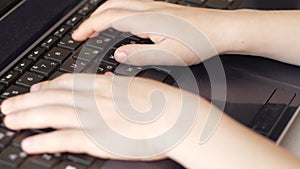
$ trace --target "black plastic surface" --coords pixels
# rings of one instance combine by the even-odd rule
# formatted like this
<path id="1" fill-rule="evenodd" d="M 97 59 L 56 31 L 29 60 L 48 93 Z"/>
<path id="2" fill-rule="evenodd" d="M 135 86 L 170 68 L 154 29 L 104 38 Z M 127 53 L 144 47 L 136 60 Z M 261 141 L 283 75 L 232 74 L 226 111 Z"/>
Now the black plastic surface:
<path id="1" fill-rule="evenodd" d="M 14 59 L 48 29 L 78 3 L 81 0 L 28 0 L 20 6 L 12 13 L 3 19 L 0 23 L 0 70 L 1 70 Z"/>

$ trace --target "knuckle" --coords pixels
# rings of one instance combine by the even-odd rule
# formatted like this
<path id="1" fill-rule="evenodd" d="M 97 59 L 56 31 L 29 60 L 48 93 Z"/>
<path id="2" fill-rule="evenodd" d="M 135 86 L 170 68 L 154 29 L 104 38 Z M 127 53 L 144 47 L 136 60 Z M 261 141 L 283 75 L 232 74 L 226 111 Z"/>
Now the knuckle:
<path id="1" fill-rule="evenodd" d="M 65 83 L 63 82 L 72 80 L 73 76 L 73 74 L 67 73 L 68 74 L 64 74 L 60 76 L 56 79 L 52 81 L 52 82 L 60 84 L 61 83 Z"/>
<path id="2" fill-rule="evenodd" d="M 55 79 L 49 82 L 47 85 L 50 86 L 63 87 L 67 85 L 65 84 L 71 83 L 73 78 L 73 75 L 71 74 L 64 74 Z"/>
<path id="3" fill-rule="evenodd" d="M 107 8 L 109 9 L 105 9 L 102 14 L 110 16 L 113 16 L 117 14 L 115 13 L 120 13 L 120 10 L 115 8 Z"/>

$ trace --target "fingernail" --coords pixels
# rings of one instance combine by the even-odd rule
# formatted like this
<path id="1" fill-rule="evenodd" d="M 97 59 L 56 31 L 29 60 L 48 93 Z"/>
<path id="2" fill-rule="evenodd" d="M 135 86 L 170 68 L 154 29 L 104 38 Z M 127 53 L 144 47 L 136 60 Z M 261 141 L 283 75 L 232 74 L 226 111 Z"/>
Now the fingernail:
<path id="1" fill-rule="evenodd" d="M 10 108 L 12 104 L 12 101 L 10 100 L 6 100 L 2 102 L 4 103 L 1 104 L 1 111 L 4 113 L 6 113 Z"/>
<path id="2" fill-rule="evenodd" d="M 117 51 L 119 52 L 116 52 L 115 56 L 118 61 L 121 62 L 125 62 L 127 58 L 127 54 L 126 53 L 122 51 Z"/>
<path id="3" fill-rule="evenodd" d="M 30 92 L 36 92 L 40 90 L 41 86 L 41 84 L 37 84 L 33 85 L 30 89 Z"/>
<path id="4" fill-rule="evenodd" d="M 107 72 L 103 75 L 111 76 L 115 75 L 111 72 Z"/>
<path id="5" fill-rule="evenodd" d="M 30 151 L 31 149 L 32 141 L 31 140 L 27 138 L 28 139 L 24 139 L 21 143 L 22 150 L 23 149 L 27 151 Z"/>
<path id="6" fill-rule="evenodd" d="M 13 122 L 14 120 L 15 122 L 16 116 L 15 114 L 10 114 L 6 116 L 5 117 L 5 121 L 9 123 Z"/>

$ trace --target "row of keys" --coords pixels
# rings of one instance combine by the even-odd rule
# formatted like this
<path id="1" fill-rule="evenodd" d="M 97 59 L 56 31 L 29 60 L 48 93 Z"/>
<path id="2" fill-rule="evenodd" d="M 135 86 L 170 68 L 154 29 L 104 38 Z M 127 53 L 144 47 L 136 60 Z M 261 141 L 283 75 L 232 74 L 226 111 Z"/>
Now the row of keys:
<path id="1" fill-rule="evenodd" d="M 7 73 L 0 79 L 0 82 L 5 89 L 4 85 L 10 85 L 15 83 L 16 85 L 11 86 L 6 90 L 2 93 L 1 98 L 7 98 L 28 92 L 29 88 L 34 84 L 40 82 L 44 80 L 48 77 L 56 70 L 58 65 L 63 63 L 71 54 L 71 51 L 75 51 L 81 44 L 81 42 L 77 42 L 72 39 L 70 35 L 66 35 L 72 28 L 74 26 L 80 22 L 84 17 L 80 15 L 88 15 L 88 12 L 90 12 L 96 8 L 95 4 L 101 3 L 97 1 L 90 1 L 83 6 L 76 14 L 72 16 L 60 27 L 55 31 L 52 36 L 47 37 L 40 45 L 34 49 L 28 54 L 26 59 L 23 59 L 15 65 L 14 70 Z M 65 63 L 61 69 L 63 71 L 67 72 L 71 72 L 72 68 L 78 67 L 73 60 Z M 56 47 L 51 49 L 55 44 L 61 48 Z M 48 60 L 41 59 L 40 58 L 44 58 Z M 32 72 L 25 72 L 29 70 Z M 50 51 L 46 53 L 50 48 Z"/>
<path id="2" fill-rule="evenodd" d="M 90 156 L 84 155 L 73 155 L 71 154 L 62 156 L 61 154 L 45 154 L 39 155 L 29 156 L 19 148 L 13 146 L 9 146 L 1 152 L 0 157 L 0 164 L 1 168 L 7 168 L 32 169 L 36 168 L 41 169 L 51 169 L 49 168 L 58 169 L 77 169 L 98 168 L 102 165 L 103 165 L 105 161 L 104 160 L 96 159 Z"/>
<path id="3" fill-rule="evenodd" d="M 203 7 L 217 9 L 231 9 L 231 6 L 234 4 L 238 3 L 241 0 L 158 0 L 160 1 L 164 1 L 166 2 L 179 4 L 188 6 Z"/>
<path id="4" fill-rule="evenodd" d="M 2 92 L 1 97 L 3 99 L 29 92 L 29 89 L 32 85 L 47 79 L 53 79 L 67 72 L 73 72 L 74 70 L 82 69 L 95 58 L 99 51 L 93 50 L 86 50 L 83 55 L 75 56 L 76 50 L 83 44 L 80 42 L 76 42 L 71 38 L 70 33 L 79 23 L 95 9 L 97 5 L 103 2 L 102 0 L 90 0 L 85 4 L 61 26 L 52 33 L 52 35 L 43 40 L 41 44 L 36 47 L 21 60 L 7 73 L 0 78 L 0 91 Z M 47 130 L 31 130 L 14 132 L 6 129 L 2 122 L 1 122 L 0 133 L 0 168 L 39 169 L 53 168 L 56 169 L 94 169 L 99 168 L 104 162 L 104 160 L 96 159 L 88 155 L 68 154 L 63 155 L 57 154 L 45 154 L 29 156 L 21 150 L 20 145 L 23 139 L 36 133 L 44 132 Z M 1 120 L 3 117 L 1 114 Z"/>

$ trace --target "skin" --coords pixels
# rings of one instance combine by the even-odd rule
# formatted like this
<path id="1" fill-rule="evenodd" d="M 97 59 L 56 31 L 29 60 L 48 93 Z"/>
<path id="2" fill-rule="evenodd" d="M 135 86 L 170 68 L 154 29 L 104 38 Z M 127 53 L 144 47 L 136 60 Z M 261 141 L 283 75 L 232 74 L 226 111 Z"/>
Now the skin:
<path id="1" fill-rule="evenodd" d="M 177 161 L 187 168 L 279 168 L 299 168 L 300 160 L 296 157 L 267 139 L 251 131 L 229 117 L 224 115 L 212 137 L 204 144 L 199 144 L 199 137 L 210 109 L 222 113 L 207 101 L 200 97 L 168 85 L 153 81 L 139 78 L 134 78 L 129 88 L 129 97 L 133 106 L 137 110 L 142 112 L 151 107 L 148 96 L 155 90 L 163 90 L 166 101 L 165 116 L 150 128 L 154 130 L 136 129 L 120 119 L 114 104 L 114 98 L 112 92 L 112 79 L 117 76 L 111 74 L 97 75 L 95 79 L 95 88 L 73 87 L 73 81 L 74 75 L 66 74 L 52 81 L 48 81 L 32 86 L 30 93 L 5 100 L 1 106 L 2 111 L 6 116 L 4 121 L 8 128 L 14 130 L 53 127 L 55 131 L 26 138 L 22 143 L 22 148 L 29 154 L 62 152 L 85 153 L 102 158 L 128 160 L 140 160 L 144 161 L 170 158 Z M 147 12 L 161 12 L 177 16 L 186 20 L 194 25 L 205 34 L 214 45 L 219 54 L 232 53 L 239 53 L 262 56 L 293 64 L 300 65 L 300 59 L 296 57 L 300 52 L 300 48 L 296 44 L 300 44 L 300 23 L 298 19 L 300 15 L 300 11 L 261 11 L 247 10 L 227 11 L 203 9 L 179 6 L 161 2 L 128 0 L 111 0 L 106 3 L 96 10 L 91 17 L 84 22 L 73 35 L 74 40 L 83 40 L 96 35 L 109 26 L 112 22 L 129 15 Z M 107 122 L 124 134 L 137 137 L 144 137 L 156 133 L 152 131 L 160 131 L 166 129 L 173 123 L 177 116 L 180 103 L 180 96 L 183 92 L 190 100 L 198 102 L 197 110 L 199 114 L 195 120 L 195 124 L 183 141 L 171 150 L 158 156 L 146 158 L 131 158 L 114 155 L 103 150 L 94 144 L 83 132 L 76 115 L 75 108 L 81 108 L 81 105 L 74 105 L 73 91 L 79 92 L 82 98 L 89 97 L 91 92 L 96 91 L 95 98 L 98 106 L 102 108 Z M 145 49 L 153 48 L 171 51 L 177 56 L 181 57 L 188 66 L 202 62 L 182 44 L 166 37 L 148 34 L 138 36 L 149 38 L 156 44 L 150 45 L 128 45 L 118 48 L 115 54 L 117 61 L 137 65 L 161 64 L 166 62 L 163 58 L 150 56 L 146 59 L 141 59 L 142 56 L 132 54 Z M 118 27 L 119 31 L 130 31 L 135 25 L 127 25 L 126 28 Z M 80 79 L 91 75 L 79 75 Z M 128 98 L 119 98 L 121 103 Z M 119 80 L 126 80 L 126 76 Z M 208 58 L 212 56 L 204 56 Z"/>

